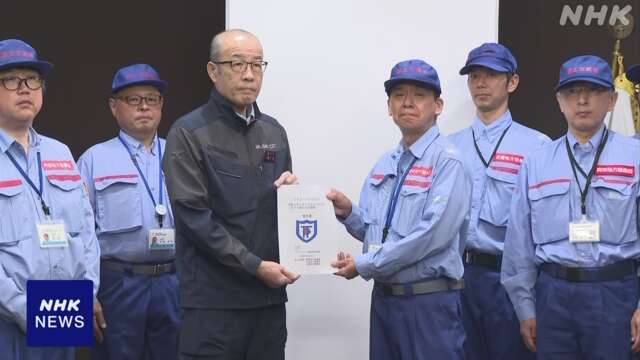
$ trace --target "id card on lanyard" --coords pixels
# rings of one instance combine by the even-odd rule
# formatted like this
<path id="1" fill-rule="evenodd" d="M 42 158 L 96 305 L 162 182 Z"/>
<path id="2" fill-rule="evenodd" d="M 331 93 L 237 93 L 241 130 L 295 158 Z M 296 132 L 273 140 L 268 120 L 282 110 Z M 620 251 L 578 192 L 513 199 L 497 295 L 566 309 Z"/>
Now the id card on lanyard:
<path id="1" fill-rule="evenodd" d="M 162 167 L 162 151 L 159 137 L 157 135 L 157 144 L 159 180 L 159 194 L 157 203 L 146 178 L 142 171 L 134 155 L 120 135 L 118 138 L 128 153 L 141 178 L 149 196 L 154 206 L 154 211 L 160 228 L 150 229 L 148 235 L 148 250 L 166 250 L 175 248 L 175 234 L 174 230 L 170 228 L 166 229 L 163 227 L 165 217 L 168 213 L 168 209 L 163 203 L 164 199 L 163 192 L 164 187 Z"/>
<path id="2" fill-rule="evenodd" d="M 569 239 L 570 243 L 591 243 L 600 241 L 600 224 L 598 219 L 588 219 L 586 211 L 586 200 L 593 176 L 595 173 L 599 159 L 604 149 L 608 138 L 609 132 L 605 126 L 604 133 L 602 136 L 591 168 L 587 175 L 577 162 L 571 150 L 569 143 L 568 138 L 565 138 L 566 148 L 576 183 L 580 191 L 581 209 L 581 219 L 574 220 L 569 223 Z M 585 179 L 585 184 L 584 189 L 580 187 L 580 183 L 578 177 L 578 171 Z"/>
<path id="3" fill-rule="evenodd" d="M 28 184 L 36 193 L 40 199 L 42 209 L 45 217 L 44 221 L 38 220 L 35 224 L 38 236 L 39 243 L 41 248 L 54 248 L 59 247 L 63 248 L 68 247 L 68 238 L 63 220 L 56 219 L 52 219 L 50 208 L 45 202 L 43 194 L 43 175 L 41 159 L 41 155 L 39 151 L 37 153 L 37 160 L 39 180 L 39 187 L 36 187 L 26 171 L 21 167 L 13 156 L 8 152 L 5 153 L 15 167 Z"/>
<path id="4" fill-rule="evenodd" d="M 418 159 L 409 152 L 412 158 L 403 174 L 400 174 L 401 170 L 398 166 L 396 177 L 396 182 L 394 185 L 393 191 L 387 209 L 386 217 L 381 239 L 379 240 L 375 238 L 369 241 L 367 245 L 367 252 L 377 252 L 383 245 L 388 235 L 396 208 L 401 189 L 409 173 Z"/>
<path id="5" fill-rule="evenodd" d="M 42 248 L 50 248 L 63 247 L 63 248 L 68 246 L 68 242 L 66 230 L 63 221 L 51 221 L 47 221 L 39 222 L 36 225 L 40 246 Z"/>

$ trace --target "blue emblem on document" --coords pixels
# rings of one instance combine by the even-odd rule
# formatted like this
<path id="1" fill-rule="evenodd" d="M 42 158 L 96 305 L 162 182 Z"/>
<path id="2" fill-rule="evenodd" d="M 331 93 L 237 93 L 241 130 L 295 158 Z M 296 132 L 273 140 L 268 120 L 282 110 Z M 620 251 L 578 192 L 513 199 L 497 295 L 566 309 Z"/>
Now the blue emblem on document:
<path id="1" fill-rule="evenodd" d="M 299 239 L 306 243 L 312 241 L 317 235 L 317 220 L 296 220 L 296 234 Z"/>

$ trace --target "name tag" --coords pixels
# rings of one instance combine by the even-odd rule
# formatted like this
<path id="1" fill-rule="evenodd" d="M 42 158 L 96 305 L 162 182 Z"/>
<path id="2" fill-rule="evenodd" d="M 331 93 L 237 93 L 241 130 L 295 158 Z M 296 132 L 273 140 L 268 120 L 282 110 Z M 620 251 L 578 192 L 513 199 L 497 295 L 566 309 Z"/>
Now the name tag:
<path id="1" fill-rule="evenodd" d="M 175 229 L 150 229 L 148 237 L 148 246 L 150 250 L 171 250 L 175 249 Z"/>
<path id="2" fill-rule="evenodd" d="M 66 230 L 63 221 L 56 220 L 44 222 L 36 223 L 37 232 L 40 245 L 41 248 L 64 248 L 68 247 L 68 242 Z"/>
<path id="3" fill-rule="evenodd" d="M 376 252 L 380 249 L 382 248 L 382 244 L 378 243 L 369 243 L 368 246 L 367 253 L 371 253 Z"/>
<path id="4" fill-rule="evenodd" d="M 589 220 L 584 217 L 581 220 L 575 221 L 570 222 L 569 227 L 569 239 L 570 243 L 581 243 L 600 242 L 600 228 L 598 220 Z"/>

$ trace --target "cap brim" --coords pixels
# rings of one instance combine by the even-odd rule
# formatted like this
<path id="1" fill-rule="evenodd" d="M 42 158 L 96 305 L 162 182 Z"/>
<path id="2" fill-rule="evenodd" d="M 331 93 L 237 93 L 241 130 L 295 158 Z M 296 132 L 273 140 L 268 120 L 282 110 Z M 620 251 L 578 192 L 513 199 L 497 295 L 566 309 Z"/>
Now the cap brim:
<path id="1" fill-rule="evenodd" d="M 471 72 L 472 68 L 477 67 L 484 67 L 499 72 L 507 73 L 512 71 L 508 68 L 495 63 L 495 62 L 486 61 L 480 60 L 475 61 L 464 66 L 459 72 L 460 75 L 465 75 Z"/>
<path id="2" fill-rule="evenodd" d="M 632 66 L 626 71 L 626 75 L 627 79 L 634 83 L 640 83 L 640 64 L 637 64 Z"/>
<path id="3" fill-rule="evenodd" d="M 167 88 L 168 84 L 165 80 L 143 80 L 139 81 L 136 81 L 124 84 L 116 88 L 112 88 L 112 95 L 126 88 L 134 86 L 140 86 L 149 85 L 155 87 L 160 93 L 164 94 Z"/>
<path id="4" fill-rule="evenodd" d="M 556 91 L 558 91 L 562 88 L 572 83 L 577 82 L 586 82 L 594 84 L 603 87 L 611 89 L 614 88 L 614 84 L 601 80 L 590 77 L 578 76 L 579 77 L 574 77 L 567 79 L 564 81 L 559 83 L 555 88 Z"/>
<path id="5" fill-rule="evenodd" d="M 393 87 L 400 83 L 414 83 L 419 85 L 433 90 L 437 92 L 437 93 L 441 93 L 441 88 L 431 83 L 418 80 L 411 78 L 396 78 L 385 81 L 384 84 L 385 91 L 388 95 Z"/>
<path id="6" fill-rule="evenodd" d="M 53 64 L 45 61 L 21 61 L 17 62 L 13 62 L 1 65 L 0 70 L 4 70 L 16 68 L 29 68 L 35 70 L 43 76 L 47 75 L 53 68 Z"/>

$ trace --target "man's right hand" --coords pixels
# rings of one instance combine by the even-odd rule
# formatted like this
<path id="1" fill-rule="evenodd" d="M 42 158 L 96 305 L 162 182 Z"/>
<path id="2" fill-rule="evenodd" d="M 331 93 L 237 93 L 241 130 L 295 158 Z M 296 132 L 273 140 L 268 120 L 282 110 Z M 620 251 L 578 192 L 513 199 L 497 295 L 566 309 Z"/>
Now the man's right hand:
<path id="1" fill-rule="evenodd" d="M 94 299 L 93 308 L 93 330 L 95 339 L 99 343 L 103 342 L 104 338 L 102 330 L 106 327 L 106 323 L 103 314 L 102 308 L 100 303 L 98 299 Z"/>
<path id="2" fill-rule="evenodd" d="M 295 283 L 294 282 L 301 276 L 288 270 L 283 266 L 275 262 L 269 261 L 262 261 L 257 269 L 256 275 L 258 279 L 271 288 L 279 288 L 286 285 Z"/>
<path id="3" fill-rule="evenodd" d="M 350 199 L 345 195 L 341 192 L 333 188 L 332 187 L 326 196 L 328 200 L 332 201 L 334 207 L 334 211 L 336 216 L 341 219 L 345 219 L 351 214 L 352 210 L 352 203 Z"/>
<path id="4" fill-rule="evenodd" d="M 524 341 L 527 348 L 533 352 L 536 352 L 536 318 L 531 318 L 526 320 L 525 320 L 520 323 L 520 331 Z"/>

